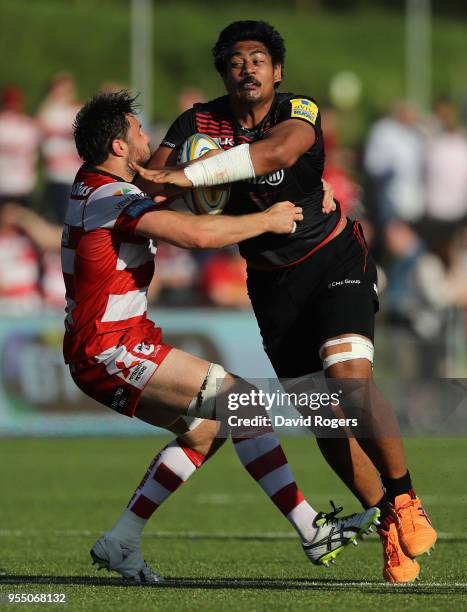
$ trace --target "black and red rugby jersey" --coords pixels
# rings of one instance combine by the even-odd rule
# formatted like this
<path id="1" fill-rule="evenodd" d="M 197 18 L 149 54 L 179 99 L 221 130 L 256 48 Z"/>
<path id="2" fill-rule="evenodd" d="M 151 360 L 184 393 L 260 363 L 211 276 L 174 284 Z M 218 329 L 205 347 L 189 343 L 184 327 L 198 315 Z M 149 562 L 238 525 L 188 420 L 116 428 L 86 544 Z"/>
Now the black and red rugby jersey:
<path id="1" fill-rule="evenodd" d="M 292 265 L 311 254 L 331 237 L 341 217 L 341 211 L 338 204 L 336 211 L 327 215 L 322 212 L 323 193 L 321 180 L 324 167 L 324 144 L 319 110 L 313 98 L 287 93 L 277 93 L 268 115 L 253 129 L 244 128 L 237 121 L 230 109 L 228 95 L 205 103 L 196 104 L 177 118 L 168 131 L 161 145 L 175 149 L 179 148 L 188 137 L 195 133 L 207 134 L 218 141 L 224 150 L 245 143 L 252 143 L 262 138 L 269 129 L 286 119 L 298 119 L 312 124 L 316 133 L 316 143 L 298 159 L 294 166 L 266 175 L 232 184 L 230 199 L 225 209 L 225 214 L 238 215 L 261 211 L 280 201 L 289 200 L 303 208 L 304 218 L 294 234 L 286 235 L 266 234 L 244 241 L 239 245 L 242 256 L 250 263 L 259 267 L 272 268 Z"/>

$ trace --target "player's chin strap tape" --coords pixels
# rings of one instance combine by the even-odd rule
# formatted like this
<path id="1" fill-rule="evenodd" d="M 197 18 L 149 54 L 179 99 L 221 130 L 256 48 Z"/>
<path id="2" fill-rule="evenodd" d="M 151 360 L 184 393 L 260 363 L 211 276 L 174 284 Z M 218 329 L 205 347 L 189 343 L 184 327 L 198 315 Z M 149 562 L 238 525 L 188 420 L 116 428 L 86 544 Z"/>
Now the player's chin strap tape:
<path id="1" fill-rule="evenodd" d="M 184 418 L 188 424 L 187 418 L 191 418 L 195 417 L 195 420 L 199 421 L 204 418 L 207 419 L 215 419 L 216 413 L 216 397 L 227 373 L 221 365 L 211 363 L 208 370 L 207 374 L 198 394 L 192 400 L 188 408 L 187 414 Z M 194 429 L 198 424 L 191 426 L 189 425 L 190 429 Z"/>
<path id="2" fill-rule="evenodd" d="M 338 363 L 355 359 L 367 359 L 373 365 L 374 348 L 373 345 L 369 340 L 356 336 L 349 336 L 332 340 L 329 340 L 322 345 L 319 350 L 319 355 L 322 361 L 323 366 L 323 370 L 325 370 L 331 366 Z M 324 349 L 342 344 L 351 344 L 351 351 L 338 352 L 324 357 Z"/>
<path id="3" fill-rule="evenodd" d="M 249 149 L 249 145 L 245 143 L 234 147 L 229 150 L 203 160 L 202 159 L 184 168 L 184 172 L 186 176 L 192 183 L 194 188 L 230 183 L 247 179 L 255 178 L 255 171 L 251 159 Z"/>

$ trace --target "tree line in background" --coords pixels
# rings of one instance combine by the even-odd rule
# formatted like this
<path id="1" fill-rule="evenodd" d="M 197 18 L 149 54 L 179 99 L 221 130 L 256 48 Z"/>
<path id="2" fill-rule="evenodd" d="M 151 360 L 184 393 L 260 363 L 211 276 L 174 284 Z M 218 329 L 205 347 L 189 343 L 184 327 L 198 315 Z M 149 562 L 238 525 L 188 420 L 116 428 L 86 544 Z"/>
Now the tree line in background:
<path id="1" fill-rule="evenodd" d="M 311 10 L 347 11 L 364 10 L 372 10 L 377 9 L 382 10 L 395 11 L 399 12 L 405 8 L 406 0 L 289 0 L 287 4 L 289 8 L 306 11 Z M 467 15 L 467 2 L 464 0 L 431 0 L 431 7 L 434 14 L 452 16 Z M 196 4 L 214 4 L 217 6 L 228 3 L 228 0 L 201 0 Z M 263 0 L 263 4 L 269 6 L 284 6 L 284 0 L 269 0 L 266 2 Z M 176 5 L 180 0 L 153 0 L 159 4 Z M 118 0 L 123 3 L 129 0 Z M 261 5 L 261 0 L 256 3 Z"/>
<path id="2" fill-rule="evenodd" d="M 209 98 L 223 94 L 222 83 L 212 64 L 211 49 L 221 28 L 237 19 L 268 19 L 284 36 L 287 46 L 284 88 L 315 96 L 322 104 L 330 101 L 330 84 L 333 76 L 342 71 L 352 71 L 360 81 L 362 95 L 346 121 L 351 140 L 360 135 L 372 117 L 387 110 L 391 103 L 405 95 L 405 37 L 403 11 L 392 10 L 397 5 L 402 6 L 402 0 L 387 1 L 341 0 L 293 0 L 296 6 L 322 8 L 359 6 L 362 11 L 348 12 L 323 10 L 291 12 L 289 3 L 277 0 L 269 0 L 267 11 L 263 3 L 235 4 L 217 0 L 215 12 L 211 0 L 184 2 L 177 0 L 154 0 L 153 51 L 153 121 L 166 122 L 176 115 L 180 91 L 186 87 L 197 87 Z M 75 77 L 80 98 L 85 99 L 107 82 L 130 86 L 130 0 L 0 0 L 1 35 L 0 40 L 0 88 L 14 83 L 24 89 L 28 111 L 35 112 L 44 96 L 51 76 L 65 69 Z M 433 21 L 433 97 L 444 94 L 459 100 L 467 94 L 467 38 L 462 20 L 444 18 Z M 443 2 L 434 0 L 433 4 L 454 6 L 457 1 Z"/>

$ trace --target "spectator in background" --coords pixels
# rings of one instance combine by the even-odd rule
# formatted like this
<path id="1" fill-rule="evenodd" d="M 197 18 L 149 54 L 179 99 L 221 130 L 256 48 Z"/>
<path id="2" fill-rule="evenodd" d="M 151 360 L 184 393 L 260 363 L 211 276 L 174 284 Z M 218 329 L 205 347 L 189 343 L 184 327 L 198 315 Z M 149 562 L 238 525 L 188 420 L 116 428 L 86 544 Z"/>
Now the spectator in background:
<path id="1" fill-rule="evenodd" d="M 325 164 L 323 179 L 331 183 L 334 193 L 334 198 L 339 201 L 345 214 L 350 217 L 361 216 L 360 187 L 352 175 L 352 171 L 354 166 L 354 152 L 343 148 L 338 130 L 335 109 L 327 108 L 321 111 L 324 140 L 326 153 Z"/>
<path id="2" fill-rule="evenodd" d="M 411 279 L 412 272 L 419 258 L 423 256 L 426 251 L 424 243 L 409 225 L 401 221 L 392 221 L 386 228 L 384 246 L 391 256 L 388 277 L 388 286 L 386 291 L 384 307 L 388 314 L 388 318 L 393 322 L 412 327 L 410 321 L 414 306 Z"/>
<path id="3" fill-rule="evenodd" d="M 1 96 L 0 119 L 0 202 L 16 202 L 29 206 L 31 202 L 32 195 L 37 183 L 37 165 L 39 142 L 39 133 L 37 122 L 25 113 L 23 93 L 18 87 L 10 86 L 5 89 Z"/>
<path id="4" fill-rule="evenodd" d="M 204 263 L 200 276 L 200 286 L 202 291 L 209 299 L 212 305 L 227 308 L 246 309 L 250 309 L 250 302 L 247 291 L 246 284 L 246 262 L 240 255 L 237 246 L 233 246 L 225 249 L 220 250 Z"/>
<path id="5" fill-rule="evenodd" d="M 423 179 L 424 165 L 424 141 L 417 127 L 417 110 L 408 102 L 401 101 L 394 106 L 392 114 L 377 121 L 370 130 L 364 154 L 364 169 L 367 175 L 369 189 L 368 208 L 378 229 L 384 229 L 391 220 L 398 219 L 411 223 L 419 221 L 423 216 L 425 199 Z"/>
<path id="6" fill-rule="evenodd" d="M 196 103 L 205 101 L 205 96 L 201 89 L 194 86 L 186 86 L 179 91 L 177 102 L 177 106 L 179 113 L 184 112 L 192 107 Z M 155 143 L 159 144 L 165 136 L 167 131 L 170 126 L 166 121 L 156 121 L 156 122 L 151 131 L 151 141 Z"/>
<path id="7" fill-rule="evenodd" d="M 167 243 L 161 242 L 157 247 L 156 271 L 148 292 L 148 298 L 151 303 L 157 299 L 159 305 L 181 307 L 193 305 L 197 300 L 194 286 L 197 275 L 197 267 L 195 262 L 189 251 L 177 247 Z"/>
<path id="8" fill-rule="evenodd" d="M 467 262 L 465 258 L 465 233 L 455 235 L 444 228 L 433 228 L 432 234 L 426 237 L 426 244 L 403 222 L 393 222 L 388 227 L 386 234 L 387 246 L 391 253 L 399 255 L 390 272 L 385 305 L 389 320 L 407 328 L 415 337 L 418 357 L 419 374 L 426 376 L 443 376 L 446 359 L 446 326 L 449 308 L 467 306 Z"/>
<path id="9" fill-rule="evenodd" d="M 178 105 L 179 113 L 181 113 L 191 109 L 194 104 L 206 101 L 205 100 L 205 96 L 202 90 L 196 87 L 192 86 L 187 86 L 182 89 L 179 94 L 178 101 Z"/>
<path id="10" fill-rule="evenodd" d="M 15 217 L 11 215 L 9 210 L 12 205 L 3 202 L 0 206 L 0 314 L 16 315 L 35 314 L 41 306 L 40 275 L 40 258 L 39 253 L 31 239 L 17 227 Z"/>
<path id="11" fill-rule="evenodd" d="M 103 81 L 99 88 L 99 92 L 102 93 L 115 93 L 117 92 L 128 88 L 128 85 L 125 84 L 117 81 Z"/>
<path id="12" fill-rule="evenodd" d="M 67 73 L 59 73 L 53 77 L 49 91 L 39 110 L 38 117 L 42 135 L 42 147 L 46 184 L 45 188 L 46 212 L 56 223 L 63 224 L 65 211 L 68 202 L 71 186 L 77 171 L 81 165 L 81 161 L 76 151 L 73 136 L 73 122 L 80 105 L 76 97 L 75 83 L 71 75 Z"/>
<path id="13" fill-rule="evenodd" d="M 0 313 L 14 313 L 37 312 L 38 307 L 64 309 L 65 303 L 65 290 L 61 269 L 60 254 L 62 226 L 50 223 L 35 212 L 20 205 L 7 203 L 0 206 Z"/>
<path id="14" fill-rule="evenodd" d="M 444 98 L 439 100 L 435 106 L 435 117 L 438 122 L 438 129 L 428 142 L 427 153 L 427 192 L 426 209 L 428 225 L 441 224 L 450 226 L 453 231 L 466 222 L 467 216 L 467 139 L 459 126 L 457 110 L 449 99 Z"/>

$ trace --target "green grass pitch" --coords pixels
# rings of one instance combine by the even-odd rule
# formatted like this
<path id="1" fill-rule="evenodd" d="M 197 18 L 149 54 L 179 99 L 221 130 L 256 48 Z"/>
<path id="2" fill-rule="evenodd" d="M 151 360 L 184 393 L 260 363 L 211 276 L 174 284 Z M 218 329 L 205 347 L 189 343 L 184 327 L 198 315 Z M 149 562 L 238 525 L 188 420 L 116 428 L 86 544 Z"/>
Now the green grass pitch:
<path id="1" fill-rule="evenodd" d="M 412 585 L 391 586 L 381 581 L 382 553 L 378 538 L 372 535 L 356 547 L 347 548 L 331 569 L 314 567 L 307 561 L 290 526 L 243 469 L 232 450 L 230 441 L 157 511 L 146 530 L 143 549 L 146 560 L 172 581 L 165 587 L 123 586 L 117 576 L 92 569 L 88 551 L 95 539 L 115 521 L 157 450 L 165 443 L 165 437 L 124 439 L 9 439 L 0 441 L 0 546 L 0 610 L 24 609 L 25 605 L 7 603 L 7 593 L 66 593 L 66 611 L 165 610 L 326 610 L 363 610 L 377 609 L 406 610 L 467 610 L 467 537 L 466 532 L 467 482 L 466 439 L 409 439 L 406 443 L 408 461 L 418 492 L 428 508 L 441 536 L 433 555 L 421 557 L 421 580 Z M 290 438 L 282 441 L 299 484 L 314 507 L 327 510 L 329 498 L 344 506 L 346 514 L 358 510 L 357 503 L 323 461 L 312 438 Z M 27 604 L 26 609 L 61 609 L 60 604 Z"/>

